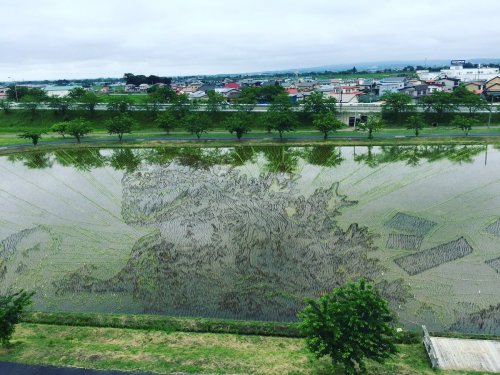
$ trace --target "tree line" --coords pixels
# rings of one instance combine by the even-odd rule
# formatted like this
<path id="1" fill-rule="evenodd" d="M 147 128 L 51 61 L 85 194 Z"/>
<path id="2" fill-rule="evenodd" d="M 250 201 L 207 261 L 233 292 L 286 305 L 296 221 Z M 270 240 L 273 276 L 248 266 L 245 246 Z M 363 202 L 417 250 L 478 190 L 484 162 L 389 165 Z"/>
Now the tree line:
<path id="1" fill-rule="evenodd" d="M 392 93 L 386 94 L 380 98 L 385 102 L 382 106 L 382 118 L 387 124 L 404 125 L 409 129 L 414 131 L 416 136 L 419 136 L 421 130 L 425 127 L 431 125 L 436 126 L 445 123 L 462 130 L 467 136 L 472 128 L 472 127 L 479 124 L 478 111 L 491 110 L 487 101 L 480 96 L 468 90 L 464 85 L 461 85 L 452 92 L 435 92 L 430 95 L 422 97 L 418 104 L 412 104 L 412 99 L 407 93 Z M 465 108 L 468 111 L 464 114 L 456 114 Z M 416 111 L 420 108 L 423 109 L 423 113 Z"/>
<path id="2" fill-rule="evenodd" d="M 312 124 L 327 139 L 329 135 L 345 126 L 337 117 L 337 101 L 333 98 L 329 98 L 318 92 L 313 92 L 305 98 L 301 106 L 293 103 L 285 90 L 279 85 L 244 88 L 239 98 L 230 104 L 223 95 L 214 91 L 208 91 L 206 100 L 202 102 L 190 99 L 186 94 L 177 94 L 168 86 L 154 86 L 149 89 L 142 106 L 148 114 L 151 122 L 168 134 L 176 128 L 185 130 L 199 138 L 204 134 L 216 127 L 223 127 L 239 140 L 246 134 L 257 127 L 268 129 L 268 133 L 277 132 L 281 140 L 285 133 L 295 130 L 299 126 L 300 121 Z M 381 116 L 371 115 L 366 122 L 357 123 L 357 130 L 366 131 L 369 139 L 385 125 L 397 124 L 404 125 L 418 136 L 424 127 L 446 122 L 468 135 L 473 126 L 478 125 L 477 112 L 489 108 L 488 103 L 481 97 L 460 86 L 453 93 L 437 92 L 423 98 L 417 106 L 413 104 L 410 96 L 404 93 L 392 93 L 384 95 Z M 82 137 L 93 131 L 89 121 L 82 117 L 70 121 L 66 115 L 71 110 L 78 109 L 85 110 L 92 119 L 100 98 L 94 93 L 81 88 L 73 88 L 67 97 L 49 97 L 42 89 L 19 87 L 17 93 L 12 90 L 7 91 L 10 99 L 15 94 L 33 122 L 42 104 L 48 105 L 63 121 L 54 124 L 50 130 L 63 136 L 71 135 L 80 143 Z M 137 124 L 130 112 L 138 106 L 130 98 L 123 96 L 111 97 L 106 105 L 109 118 L 105 124 L 108 133 L 117 135 L 119 140 L 123 139 L 124 134 L 129 134 Z M 44 131 L 20 133 L 21 138 L 31 139 L 36 146 Z M 267 112 L 261 115 L 257 115 L 251 111 L 258 103 L 270 103 Z M 6 114 L 10 113 L 12 101 L 4 100 L 0 104 Z M 467 108 L 467 115 L 453 116 L 459 108 Z M 230 106 L 233 111 L 229 113 L 221 113 Z M 160 111 L 164 104 L 169 104 L 165 111 Z M 417 111 L 418 106 L 424 109 L 423 114 Z"/>

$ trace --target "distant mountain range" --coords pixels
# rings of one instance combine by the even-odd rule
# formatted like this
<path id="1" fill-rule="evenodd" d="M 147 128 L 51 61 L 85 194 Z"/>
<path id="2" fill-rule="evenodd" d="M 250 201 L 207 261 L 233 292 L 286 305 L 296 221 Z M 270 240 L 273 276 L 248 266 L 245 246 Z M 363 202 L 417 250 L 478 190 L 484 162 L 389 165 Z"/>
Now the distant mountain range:
<path id="1" fill-rule="evenodd" d="M 445 66 L 450 64 L 451 60 L 439 59 L 435 60 L 426 60 L 388 61 L 363 62 L 361 63 L 335 64 L 315 67 L 280 70 L 261 72 L 265 74 L 288 73 L 293 73 L 297 72 L 302 73 L 332 71 L 343 71 L 351 69 L 355 66 L 358 71 L 367 70 L 379 70 L 403 68 L 407 66 L 425 66 L 429 67 L 438 66 Z M 500 63 L 500 58 L 473 58 L 469 59 L 463 59 L 467 62 L 477 64 Z"/>

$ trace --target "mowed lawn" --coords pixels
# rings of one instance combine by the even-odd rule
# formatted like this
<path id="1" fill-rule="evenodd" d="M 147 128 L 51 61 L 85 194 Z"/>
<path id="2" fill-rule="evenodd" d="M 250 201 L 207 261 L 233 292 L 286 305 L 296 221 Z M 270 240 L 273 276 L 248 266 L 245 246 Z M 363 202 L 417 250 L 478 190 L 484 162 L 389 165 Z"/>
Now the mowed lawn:
<path id="1" fill-rule="evenodd" d="M 13 339 L 13 346 L 9 349 L 0 349 L 0 361 L 9 361 L 30 364 L 40 364 L 132 371 L 149 371 L 161 374 L 178 372 L 191 373 L 220 374 L 332 374 L 342 373 L 333 368 L 327 359 L 317 360 L 308 352 L 302 339 L 221 334 L 210 334 L 152 331 L 125 329 L 80 327 L 33 324 L 19 324 Z M 424 348 L 420 343 L 410 345 L 399 345 L 400 352 L 384 365 L 369 363 L 369 374 L 467 374 L 467 372 L 435 372 L 431 370 Z"/>

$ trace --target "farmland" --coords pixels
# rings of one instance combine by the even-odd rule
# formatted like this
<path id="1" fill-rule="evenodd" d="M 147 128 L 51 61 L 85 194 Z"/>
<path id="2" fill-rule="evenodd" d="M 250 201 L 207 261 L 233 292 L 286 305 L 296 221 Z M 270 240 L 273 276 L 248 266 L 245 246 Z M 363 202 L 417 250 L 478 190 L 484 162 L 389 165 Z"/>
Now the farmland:
<path id="1" fill-rule="evenodd" d="M 173 148 L 139 149 L 81 149 L 15 154 L 0 158 L 0 202 L 4 210 L 0 230 L 0 291 L 14 288 L 37 289 L 34 308 L 43 311 L 137 313 L 293 322 L 306 296 L 316 296 L 352 278 L 368 277 L 388 300 L 403 325 L 413 329 L 423 322 L 436 331 L 450 329 L 498 334 L 498 308 L 494 306 L 500 297 L 498 263 L 499 177 L 500 152 L 489 145 L 430 145 L 426 146 L 339 147 L 329 146 L 305 147 Z"/>

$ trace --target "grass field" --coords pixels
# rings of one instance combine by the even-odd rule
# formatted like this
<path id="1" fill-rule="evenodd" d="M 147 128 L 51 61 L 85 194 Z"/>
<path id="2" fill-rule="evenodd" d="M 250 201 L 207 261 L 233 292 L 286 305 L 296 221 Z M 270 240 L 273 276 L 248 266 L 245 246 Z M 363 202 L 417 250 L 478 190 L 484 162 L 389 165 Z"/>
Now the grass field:
<path id="1" fill-rule="evenodd" d="M 29 140 L 17 138 L 18 134 L 28 131 L 42 131 L 46 132 L 40 142 L 40 146 L 47 142 L 63 140 L 62 137 L 49 131 L 51 126 L 66 119 L 71 119 L 79 117 L 85 117 L 93 129 L 92 133 L 84 139 L 88 140 L 109 142 L 117 137 L 106 134 L 106 122 L 110 115 L 108 112 L 98 111 L 91 117 L 83 111 L 71 111 L 64 117 L 55 114 L 51 111 L 40 111 L 33 120 L 27 113 L 20 111 L 8 113 L 0 113 L 0 146 L 15 145 L 30 145 Z M 196 140 L 196 136 L 192 135 L 181 128 L 174 129 L 169 137 L 154 124 L 154 115 L 144 112 L 131 112 L 136 121 L 136 125 L 131 134 L 126 134 L 123 139 L 140 138 L 146 141 L 153 141 L 158 138 L 170 138 L 181 137 Z M 424 142 L 425 135 L 431 135 L 440 133 L 448 134 L 468 140 L 461 130 L 447 126 L 429 127 L 424 129 L 418 143 Z M 202 139 L 208 137 L 233 142 L 236 138 L 230 135 L 220 121 L 206 134 L 202 134 Z M 285 138 L 289 136 L 317 137 L 322 135 L 304 121 L 294 132 L 285 133 Z M 375 136 L 386 134 L 396 136 L 413 137 L 414 135 L 411 130 L 407 130 L 404 126 L 395 126 L 381 130 Z M 269 134 L 257 117 L 255 125 L 246 137 L 263 137 L 267 136 L 278 137 L 276 132 Z M 500 133 L 500 126 L 496 124 L 489 128 L 484 125 L 473 128 L 469 134 L 473 135 L 482 132 Z M 345 136 L 361 136 L 366 135 L 347 127 L 330 136 L 340 135 Z M 362 139 L 358 141 L 365 143 Z M 344 144 L 340 141 L 335 141 Z"/>
<path id="2" fill-rule="evenodd" d="M 34 364 L 81 367 L 110 370 L 143 371 L 165 374 L 176 372 L 195 373 L 228 374 L 342 374 L 325 359 L 317 360 L 308 352 L 302 339 L 236 335 L 149 331 L 125 329 L 55 326 L 32 324 L 19 324 L 13 339 L 13 346 L 9 349 L 0 349 L 0 361 L 7 361 Z M 432 371 L 422 344 L 398 345 L 399 353 L 384 365 L 368 362 L 368 374 L 481 374 L 476 372 Z"/>

